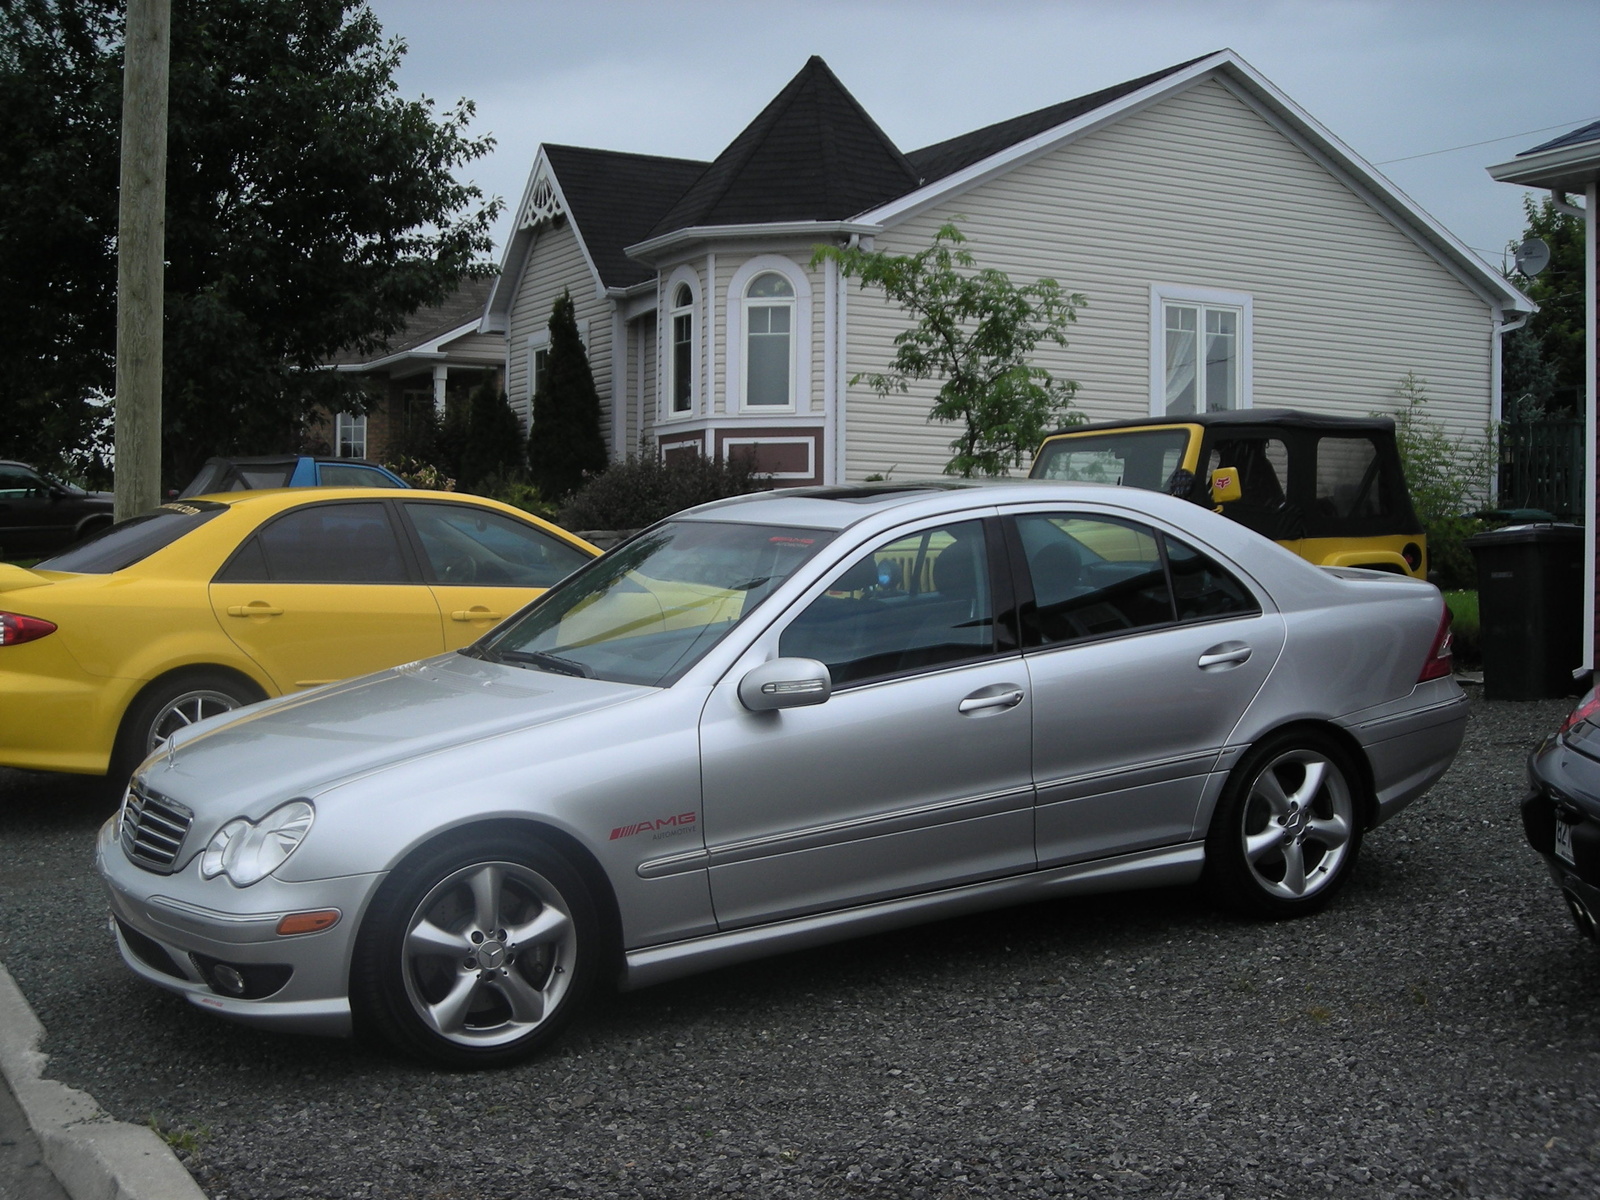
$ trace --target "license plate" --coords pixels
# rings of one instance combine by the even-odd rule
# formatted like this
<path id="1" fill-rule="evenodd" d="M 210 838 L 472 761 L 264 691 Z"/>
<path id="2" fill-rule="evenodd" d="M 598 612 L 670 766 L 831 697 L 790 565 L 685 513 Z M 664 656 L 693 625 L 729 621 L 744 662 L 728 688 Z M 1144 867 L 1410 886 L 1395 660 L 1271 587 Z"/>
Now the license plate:
<path id="1" fill-rule="evenodd" d="M 1555 823 L 1555 834 L 1554 849 L 1556 856 L 1569 864 L 1575 864 L 1572 843 L 1572 830 L 1573 826 L 1558 818 Z"/>

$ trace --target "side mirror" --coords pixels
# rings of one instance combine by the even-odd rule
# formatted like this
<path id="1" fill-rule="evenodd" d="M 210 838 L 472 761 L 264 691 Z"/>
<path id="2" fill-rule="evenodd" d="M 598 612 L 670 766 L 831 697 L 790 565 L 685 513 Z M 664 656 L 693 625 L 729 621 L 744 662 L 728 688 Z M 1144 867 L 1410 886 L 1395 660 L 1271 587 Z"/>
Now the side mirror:
<path id="1" fill-rule="evenodd" d="M 738 693 L 741 703 L 750 711 L 759 712 L 814 705 L 826 702 L 831 697 L 831 676 L 826 665 L 817 660 L 806 658 L 778 658 L 759 665 L 747 672 L 739 682 Z"/>
<path id="2" fill-rule="evenodd" d="M 1219 504 L 1236 501 L 1242 498 L 1242 490 L 1237 471 L 1230 467 L 1222 467 L 1212 471 L 1210 477 L 1212 503 Z"/>

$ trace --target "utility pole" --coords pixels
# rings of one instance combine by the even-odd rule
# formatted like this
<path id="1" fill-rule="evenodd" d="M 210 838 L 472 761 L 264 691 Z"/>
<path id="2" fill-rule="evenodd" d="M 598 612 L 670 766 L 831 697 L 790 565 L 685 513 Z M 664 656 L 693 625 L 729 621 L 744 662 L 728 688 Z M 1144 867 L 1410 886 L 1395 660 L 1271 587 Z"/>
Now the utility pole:
<path id="1" fill-rule="evenodd" d="M 119 209 L 115 423 L 115 518 L 121 521 L 160 504 L 161 414 L 163 355 L 164 246 L 171 0 L 127 0 Z"/>

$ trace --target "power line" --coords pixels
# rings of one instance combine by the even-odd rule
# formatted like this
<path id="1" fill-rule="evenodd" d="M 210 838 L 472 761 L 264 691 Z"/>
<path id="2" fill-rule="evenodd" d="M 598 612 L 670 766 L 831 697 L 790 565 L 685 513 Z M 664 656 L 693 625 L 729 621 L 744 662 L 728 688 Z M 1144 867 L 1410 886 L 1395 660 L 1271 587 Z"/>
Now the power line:
<path id="1" fill-rule="evenodd" d="M 1378 162 L 1373 165 L 1380 166 L 1448 153 L 1469 148 L 1475 148 L 1557 129 L 1581 127 L 1600 118 L 1587 118 L 1574 121 L 1568 121 L 1558 124 L 1486 140 Z"/>

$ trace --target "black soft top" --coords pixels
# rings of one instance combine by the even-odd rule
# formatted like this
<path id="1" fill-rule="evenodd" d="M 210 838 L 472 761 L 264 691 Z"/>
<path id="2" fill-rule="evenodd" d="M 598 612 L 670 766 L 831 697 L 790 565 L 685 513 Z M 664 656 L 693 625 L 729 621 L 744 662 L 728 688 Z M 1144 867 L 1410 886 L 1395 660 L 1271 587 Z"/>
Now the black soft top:
<path id="1" fill-rule="evenodd" d="M 1267 426 L 1298 429 L 1393 434 L 1394 419 L 1384 416 L 1352 417 L 1325 415 L 1290 409 L 1248 409 L 1095 422 L 1062 428 L 1050 433 L 1046 437 L 1117 429 L 1192 424 L 1204 427 L 1221 426 Z"/>

